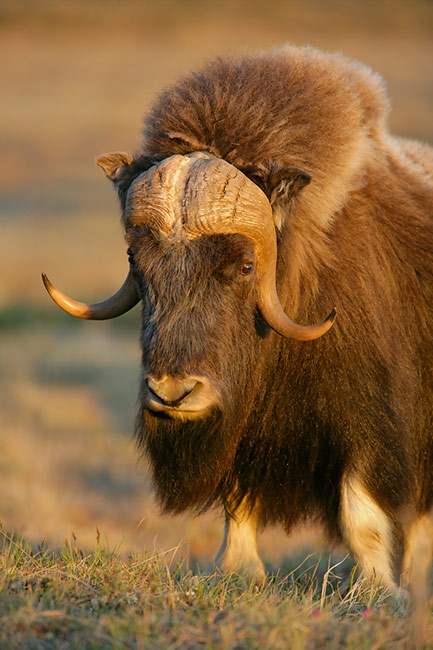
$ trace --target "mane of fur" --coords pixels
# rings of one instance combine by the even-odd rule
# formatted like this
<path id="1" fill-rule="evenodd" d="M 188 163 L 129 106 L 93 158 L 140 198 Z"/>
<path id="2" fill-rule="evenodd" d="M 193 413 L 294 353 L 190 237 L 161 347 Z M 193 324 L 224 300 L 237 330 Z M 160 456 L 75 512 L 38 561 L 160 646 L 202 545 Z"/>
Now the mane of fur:
<path id="1" fill-rule="evenodd" d="M 380 143 L 388 111 L 388 104 L 380 78 L 359 64 L 352 63 L 340 56 L 322 53 L 312 48 L 287 47 L 278 51 L 254 57 L 212 61 L 200 72 L 191 75 L 163 93 L 146 121 L 144 147 L 148 154 L 168 155 L 196 150 L 209 150 L 241 169 L 247 166 L 265 167 L 271 161 L 303 169 L 311 175 L 312 179 L 306 208 L 317 225 L 326 226 L 345 201 L 349 192 L 361 184 L 364 162 L 373 156 Z"/>

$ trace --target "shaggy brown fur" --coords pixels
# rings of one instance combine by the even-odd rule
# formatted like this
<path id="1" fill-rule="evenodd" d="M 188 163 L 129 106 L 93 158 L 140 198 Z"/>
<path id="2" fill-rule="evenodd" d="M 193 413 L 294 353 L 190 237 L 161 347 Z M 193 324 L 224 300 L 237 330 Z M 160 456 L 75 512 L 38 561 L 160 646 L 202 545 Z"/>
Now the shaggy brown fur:
<path id="1" fill-rule="evenodd" d="M 336 304 L 338 321 L 327 335 L 308 344 L 285 339 L 270 331 L 256 310 L 253 284 L 241 287 L 230 265 L 244 256 L 249 241 L 233 236 L 204 237 L 176 250 L 166 248 L 148 232 L 126 231 L 133 250 L 144 299 L 142 342 L 144 368 L 163 373 L 199 372 L 212 377 L 221 394 L 221 407 L 204 420 L 185 422 L 165 419 L 141 409 L 137 421 L 138 440 L 150 457 L 159 496 L 166 509 L 178 511 L 188 507 L 205 508 L 218 500 L 234 511 L 240 503 L 260 504 L 261 521 L 282 521 L 288 529 L 303 517 L 319 517 L 333 537 L 342 537 L 341 492 L 345 477 L 352 476 L 391 521 L 396 552 L 409 523 L 433 508 L 433 440 L 432 417 L 433 381 L 433 283 L 432 154 L 428 147 L 391 137 L 386 130 L 388 104 L 380 78 L 358 64 L 308 48 L 289 47 L 267 55 L 215 61 L 163 92 L 146 121 L 144 151 L 112 174 L 123 204 L 131 180 L 159 159 L 196 150 L 208 151 L 230 162 L 262 187 L 272 201 L 278 233 L 278 292 L 287 315 L 304 324 L 319 320 Z M 284 169 L 302 169 L 312 180 L 301 192 L 307 175 L 279 186 L 278 198 L 271 192 L 284 176 Z"/>

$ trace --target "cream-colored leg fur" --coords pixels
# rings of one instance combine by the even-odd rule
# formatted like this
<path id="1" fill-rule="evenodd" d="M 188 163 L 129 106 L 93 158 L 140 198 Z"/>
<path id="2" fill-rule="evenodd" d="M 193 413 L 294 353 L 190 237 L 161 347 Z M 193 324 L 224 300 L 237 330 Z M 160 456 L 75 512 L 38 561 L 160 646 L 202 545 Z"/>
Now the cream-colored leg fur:
<path id="1" fill-rule="evenodd" d="M 226 512 L 226 517 L 224 537 L 222 545 L 213 564 L 225 573 L 236 573 L 244 576 L 259 584 L 264 580 L 265 574 L 264 567 L 258 553 L 257 538 L 258 513 L 256 508 L 251 513 L 247 507 L 242 502 L 238 509 L 230 517 Z"/>
<path id="2" fill-rule="evenodd" d="M 362 574 L 366 578 L 372 578 L 380 582 L 392 591 L 395 595 L 399 595 L 399 591 L 393 577 L 393 536 L 392 525 L 388 517 L 368 493 L 358 478 L 352 475 L 344 478 L 342 483 L 340 520 L 343 537 L 359 564 Z"/>
<path id="3" fill-rule="evenodd" d="M 426 603 L 428 598 L 427 577 L 428 570 L 433 554 L 433 511 L 419 517 L 409 528 L 406 534 L 402 581 L 408 589 L 412 596 L 416 608 L 422 607 Z"/>

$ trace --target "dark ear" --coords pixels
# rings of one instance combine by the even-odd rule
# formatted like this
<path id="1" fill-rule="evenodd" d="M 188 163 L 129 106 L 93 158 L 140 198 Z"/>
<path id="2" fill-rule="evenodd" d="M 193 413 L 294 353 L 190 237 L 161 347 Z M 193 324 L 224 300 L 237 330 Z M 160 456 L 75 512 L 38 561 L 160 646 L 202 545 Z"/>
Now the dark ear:
<path id="1" fill-rule="evenodd" d="M 272 206 L 277 202 L 288 202 L 300 192 L 304 187 L 310 183 L 311 177 L 308 173 L 301 169 L 293 167 L 286 167 L 278 165 L 272 165 L 267 179 L 264 179 L 265 188 L 265 192 Z"/>
<path id="2" fill-rule="evenodd" d="M 103 169 L 107 177 L 114 183 L 118 182 L 120 179 L 121 173 L 124 167 L 128 165 L 133 161 L 133 157 L 131 154 L 123 152 L 114 152 L 116 153 L 111 153 L 100 156 L 95 159 L 96 164 Z"/>
<path id="3" fill-rule="evenodd" d="M 288 202 L 300 192 L 302 188 L 309 184 L 311 180 L 311 176 L 303 170 L 298 168 L 286 166 L 278 163 L 270 163 L 272 164 L 262 166 L 258 169 L 254 166 L 243 168 L 241 170 L 263 190 L 272 205 L 278 202 Z"/>
<path id="4" fill-rule="evenodd" d="M 114 188 L 118 194 L 122 209 L 125 207 L 126 195 L 131 184 L 136 177 L 147 170 L 162 159 L 162 156 L 148 156 L 143 154 L 135 158 L 128 153 L 118 152 L 104 155 L 96 158 L 96 164 L 102 168 L 109 179 L 114 184 Z"/>

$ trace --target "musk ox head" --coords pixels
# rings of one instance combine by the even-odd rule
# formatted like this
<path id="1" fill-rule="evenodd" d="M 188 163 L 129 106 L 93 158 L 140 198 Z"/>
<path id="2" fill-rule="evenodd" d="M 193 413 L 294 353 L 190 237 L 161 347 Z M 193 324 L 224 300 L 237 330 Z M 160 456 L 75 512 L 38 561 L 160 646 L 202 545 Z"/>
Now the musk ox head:
<path id="1" fill-rule="evenodd" d="M 289 170 L 285 175 L 275 174 L 272 186 L 262 188 L 234 166 L 208 152 L 195 152 L 185 155 L 174 155 L 156 162 L 130 179 L 121 197 L 130 268 L 126 282 L 116 294 L 102 303 L 87 305 L 70 299 L 53 287 L 44 276 L 45 286 L 56 303 L 73 315 L 92 319 L 111 318 L 127 311 L 138 302 L 142 301 L 142 377 L 137 425 L 139 437 L 151 459 L 159 495 L 166 508 L 177 511 L 192 505 L 204 507 L 213 502 L 227 476 L 242 427 L 233 425 L 245 421 L 258 389 L 257 382 L 252 382 L 261 339 L 270 327 L 282 336 L 303 341 L 317 339 L 333 325 L 335 310 L 321 323 L 308 326 L 297 325 L 286 315 L 279 301 L 276 286 L 277 243 L 271 203 L 273 193 L 287 190 L 287 183 L 300 183 L 300 170 Z M 111 180 L 117 184 L 132 160 L 127 154 L 110 154 L 96 160 Z"/>
<path id="2" fill-rule="evenodd" d="M 174 155 L 155 164 L 132 180 L 125 197 L 123 215 L 130 262 L 130 272 L 122 288 L 108 300 L 95 305 L 87 305 L 70 300 L 55 289 L 44 275 L 45 285 L 55 301 L 68 312 L 81 318 L 106 319 L 122 314 L 142 299 L 143 305 L 142 341 L 144 382 L 147 408 L 152 411 L 183 419 L 192 419 L 206 414 L 218 401 L 219 390 L 209 369 L 219 367 L 217 349 L 232 336 L 229 325 L 236 325 L 236 339 L 241 331 L 251 330 L 257 325 L 256 304 L 268 326 L 283 336 L 303 341 L 319 338 L 333 325 L 335 310 L 321 323 L 310 326 L 297 325 L 283 312 L 276 290 L 276 272 L 277 250 L 275 229 L 270 201 L 260 187 L 232 165 L 207 152 L 195 152 L 187 155 Z M 126 154 L 111 154 L 98 159 L 98 163 L 112 180 L 127 159 Z M 282 182 L 278 176 L 275 185 Z M 274 186 L 271 193 L 279 192 Z"/>

